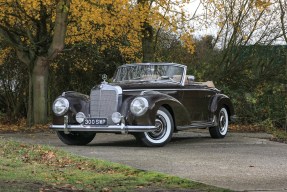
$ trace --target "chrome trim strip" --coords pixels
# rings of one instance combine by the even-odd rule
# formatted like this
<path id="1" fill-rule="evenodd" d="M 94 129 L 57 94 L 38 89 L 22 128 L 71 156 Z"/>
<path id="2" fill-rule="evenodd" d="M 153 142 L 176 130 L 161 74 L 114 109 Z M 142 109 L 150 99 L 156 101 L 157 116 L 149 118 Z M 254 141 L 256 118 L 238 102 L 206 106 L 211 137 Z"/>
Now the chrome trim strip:
<path id="1" fill-rule="evenodd" d="M 107 84 L 101 84 L 100 87 L 101 90 L 110 90 L 114 91 L 115 90 L 116 91 L 118 95 L 122 94 L 122 90 L 120 86 L 115 86 Z"/>
<path id="2" fill-rule="evenodd" d="M 186 76 L 187 70 L 187 66 L 182 67 L 184 68 L 182 77 L 181 81 L 181 85 L 184 86 L 185 84 L 186 79 L 187 80 Z"/>
<path id="3" fill-rule="evenodd" d="M 123 125 L 125 124 L 119 125 L 114 125 L 99 127 L 92 126 L 74 125 L 53 125 L 53 124 L 49 126 L 50 129 L 58 131 L 64 131 L 66 126 L 66 128 L 69 132 L 74 131 L 85 131 L 104 132 L 148 132 L 156 130 L 158 128 L 155 126 L 145 126 L 127 125 Z"/>
<path id="4" fill-rule="evenodd" d="M 156 63 L 137 63 L 125 64 L 118 67 L 119 68 L 129 66 L 145 65 L 148 65 L 146 66 L 151 65 L 166 65 L 175 66 L 182 67 L 186 67 L 186 65 L 175 63 L 158 63 L 154 62 Z"/>
<path id="5" fill-rule="evenodd" d="M 216 125 L 212 122 L 205 122 L 203 123 L 192 123 L 191 125 L 181 126 L 177 126 L 178 131 L 179 130 L 182 130 L 196 128 L 206 128 L 215 126 Z"/>

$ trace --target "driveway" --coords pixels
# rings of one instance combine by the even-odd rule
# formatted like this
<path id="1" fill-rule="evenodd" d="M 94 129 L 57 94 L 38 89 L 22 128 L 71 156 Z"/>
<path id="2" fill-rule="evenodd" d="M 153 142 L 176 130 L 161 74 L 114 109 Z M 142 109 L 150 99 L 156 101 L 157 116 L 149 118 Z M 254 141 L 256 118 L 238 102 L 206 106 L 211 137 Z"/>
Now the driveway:
<path id="1" fill-rule="evenodd" d="M 287 145 L 269 141 L 270 135 L 262 133 L 250 133 L 246 134 L 240 133 L 229 133 L 225 139 L 216 140 L 209 137 L 209 133 L 205 130 L 197 130 L 193 131 L 182 132 L 174 134 L 172 141 L 167 146 L 160 148 L 152 148 L 140 147 L 132 136 L 128 135 L 104 134 L 98 134 L 92 143 L 86 146 L 68 146 L 61 143 L 54 133 L 23 134 L 5 134 L 1 136 L 28 143 L 46 144 L 61 148 L 76 154 L 88 157 L 101 159 L 128 165 L 139 169 L 156 171 L 178 176 L 207 184 L 239 191 L 287 191 Z"/>

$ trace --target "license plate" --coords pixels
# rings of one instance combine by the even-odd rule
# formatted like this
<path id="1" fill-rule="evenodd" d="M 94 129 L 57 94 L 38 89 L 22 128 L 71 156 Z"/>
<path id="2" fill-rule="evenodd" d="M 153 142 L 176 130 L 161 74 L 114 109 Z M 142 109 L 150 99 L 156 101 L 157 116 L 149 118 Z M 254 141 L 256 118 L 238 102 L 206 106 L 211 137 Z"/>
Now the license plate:
<path id="1" fill-rule="evenodd" d="M 85 118 L 84 123 L 84 125 L 107 125 L 107 118 Z"/>

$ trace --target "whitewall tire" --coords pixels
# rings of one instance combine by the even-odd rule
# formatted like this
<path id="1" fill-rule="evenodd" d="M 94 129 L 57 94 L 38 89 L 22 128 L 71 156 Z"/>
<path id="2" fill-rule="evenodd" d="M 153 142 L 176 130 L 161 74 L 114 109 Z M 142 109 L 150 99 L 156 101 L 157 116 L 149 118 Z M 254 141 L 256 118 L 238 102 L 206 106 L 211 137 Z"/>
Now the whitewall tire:
<path id="1" fill-rule="evenodd" d="M 167 109 L 161 106 L 157 112 L 156 117 L 155 124 L 158 128 L 157 130 L 150 132 L 146 132 L 137 134 L 136 136 L 137 140 L 141 143 L 146 146 L 153 147 L 160 147 L 166 145 L 171 139 L 174 129 L 174 123 L 173 119 L 171 115 Z"/>
<path id="2" fill-rule="evenodd" d="M 227 135 L 229 123 L 229 116 L 226 108 L 224 107 L 222 107 L 219 111 L 218 115 L 217 116 L 217 126 L 209 128 L 209 131 L 212 138 L 223 138 Z"/>

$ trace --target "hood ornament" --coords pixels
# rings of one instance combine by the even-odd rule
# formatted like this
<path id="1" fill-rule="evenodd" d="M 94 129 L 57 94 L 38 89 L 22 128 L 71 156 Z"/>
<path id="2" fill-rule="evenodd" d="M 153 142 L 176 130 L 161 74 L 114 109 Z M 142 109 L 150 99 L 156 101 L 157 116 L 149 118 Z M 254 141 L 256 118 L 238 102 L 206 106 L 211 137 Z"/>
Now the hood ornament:
<path id="1" fill-rule="evenodd" d="M 102 80 L 103 80 L 102 84 L 107 84 L 106 80 L 108 79 L 107 75 L 106 74 L 102 74 Z"/>

